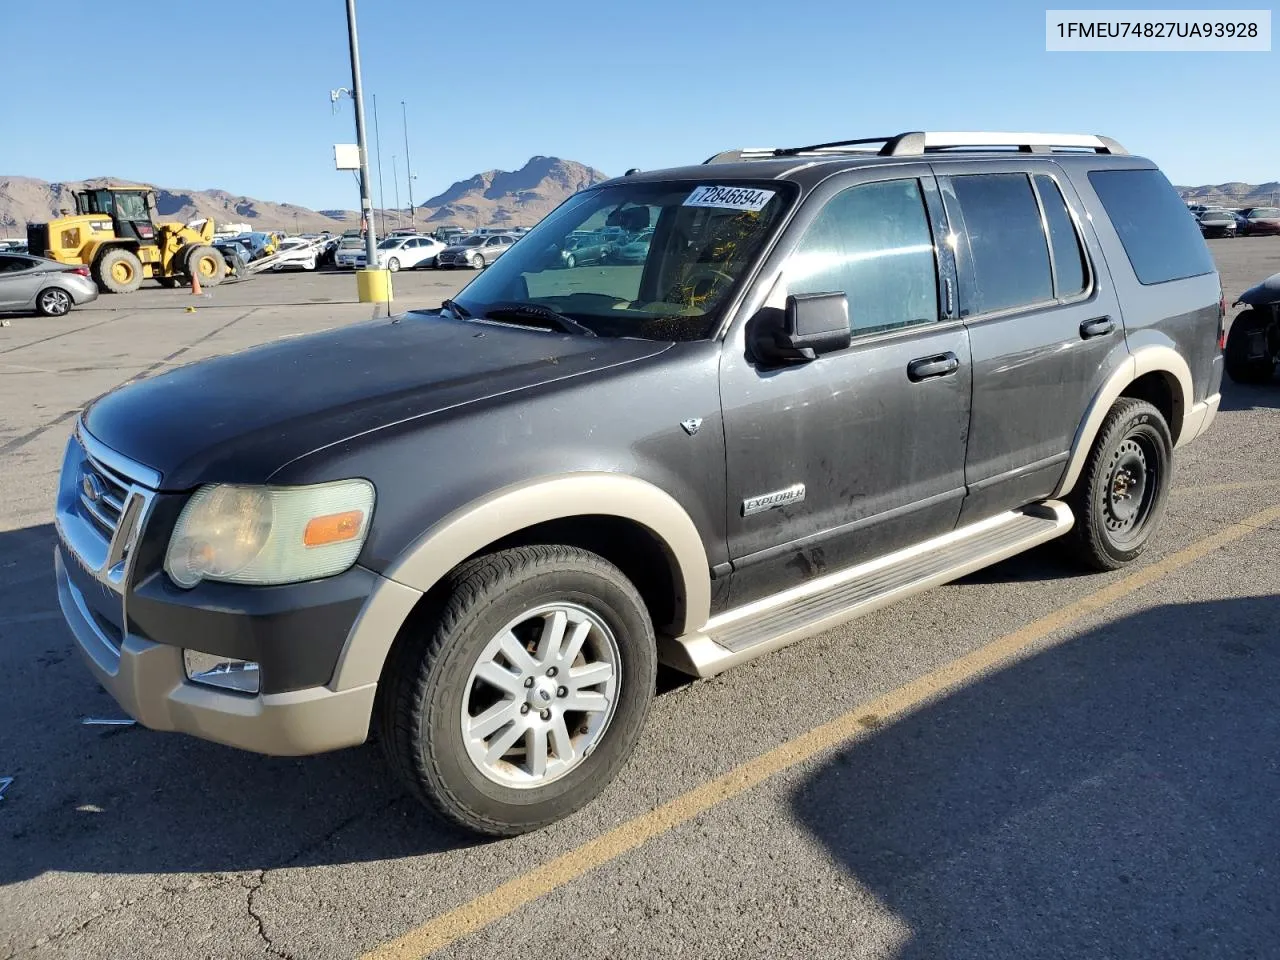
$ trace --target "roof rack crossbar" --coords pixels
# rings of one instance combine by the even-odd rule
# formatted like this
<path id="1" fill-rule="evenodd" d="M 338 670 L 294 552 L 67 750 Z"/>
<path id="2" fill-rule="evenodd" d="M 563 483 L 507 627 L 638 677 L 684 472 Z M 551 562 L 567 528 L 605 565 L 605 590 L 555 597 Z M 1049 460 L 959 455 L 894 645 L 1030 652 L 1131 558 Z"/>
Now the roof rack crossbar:
<path id="1" fill-rule="evenodd" d="M 955 150 L 1004 149 L 1013 148 L 1020 152 L 1049 153 L 1056 151 L 1091 151 L 1098 154 L 1127 155 L 1128 151 L 1112 138 L 1099 135 L 1059 133 L 957 132 L 909 131 L 892 136 L 851 139 L 797 147 L 775 148 L 748 148 L 720 152 L 703 163 L 718 163 L 789 157 L 819 157 L 850 154 L 869 153 L 885 156 L 919 156 L 928 153 Z M 868 149 L 875 144 L 883 144 L 878 150 Z"/>

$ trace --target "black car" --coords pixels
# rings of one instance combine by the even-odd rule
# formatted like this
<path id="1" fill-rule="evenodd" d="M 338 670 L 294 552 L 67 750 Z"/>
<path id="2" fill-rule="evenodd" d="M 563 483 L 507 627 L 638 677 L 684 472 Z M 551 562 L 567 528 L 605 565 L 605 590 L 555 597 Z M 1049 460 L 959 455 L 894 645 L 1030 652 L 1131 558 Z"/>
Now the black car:
<path id="1" fill-rule="evenodd" d="M 1203 434 L 1218 411 L 1224 312 L 1219 279 L 1203 237 L 1157 166 L 1096 135 L 905 133 L 880 140 L 722 153 L 702 164 L 617 177 L 573 195 L 441 307 L 355 324 L 173 369 L 101 396 L 76 419 L 58 483 L 56 577 L 61 608 L 95 677 L 141 723 L 269 754 L 311 754 L 365 742 L 371 732 L 411 794 L 466 829 L 502 836 L 538 828 L 588 803 L 619 771 L 641 735 L 659 663 L 705 677 L 1055 538 L 1087 569 L 1112 570 L 1140 557 L 1161 525 L 1176 448 Z M 567 270 L 553 253 L 583 231 L 633 236 L 651 230 L 646 257 L 633 263 Z"/>
<path id="2" fill-rule="evenodd" d="M 1237 235 L 1237 217 L 1232 211 L 1221 209 L 1211 209 L 1199 214 L 1198 222 L 1202 235 L 1206 238 L 1214 238 L 1233 237 Z"/>

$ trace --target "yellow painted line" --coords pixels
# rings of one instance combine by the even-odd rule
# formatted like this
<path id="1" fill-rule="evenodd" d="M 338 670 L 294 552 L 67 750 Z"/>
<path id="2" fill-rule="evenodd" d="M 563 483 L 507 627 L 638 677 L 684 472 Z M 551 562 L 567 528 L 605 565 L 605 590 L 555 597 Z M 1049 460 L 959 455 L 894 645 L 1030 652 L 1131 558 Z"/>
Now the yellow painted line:
<path id="1" fill-rule="evenodd" d="M 527 872 L 365 954 L 361 960 L 416 960 L 446 947 L 726 801 L 820 753 L 893 720 L 1027 650 L 1038 641 L 1280 518 L 1279 504 L 1252 515 L 1068 605 L 884 695 L 815 728 L 662 805 L 615 828 L 593 840 Z"/>

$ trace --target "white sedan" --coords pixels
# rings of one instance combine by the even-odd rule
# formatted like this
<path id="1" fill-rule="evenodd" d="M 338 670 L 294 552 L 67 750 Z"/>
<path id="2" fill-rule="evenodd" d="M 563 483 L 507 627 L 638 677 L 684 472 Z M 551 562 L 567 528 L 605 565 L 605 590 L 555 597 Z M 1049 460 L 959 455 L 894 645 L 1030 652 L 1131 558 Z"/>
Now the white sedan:
<path id="1" fill-rule="evenodd" d="M 409 236 L 400 235 L 387 237 L 377 244 L 377 265 L 392 272 L 426 266 L 434 266 L 437 255 L 445 248 L 445 244 L 435 238 L 427 236 Z M 363 267 L 363 256 L 361 256 L 357 265 Z"/>
<path id="2" fill-rule="evenodd" d="M 316 269 L 320 249 L 316 242 L 300 238 L 290 238 L 282 241 L 277 252 L 275 261 L 272 265 L 272 270 L 295 269 L 301 269 L 312 271 Z"/>

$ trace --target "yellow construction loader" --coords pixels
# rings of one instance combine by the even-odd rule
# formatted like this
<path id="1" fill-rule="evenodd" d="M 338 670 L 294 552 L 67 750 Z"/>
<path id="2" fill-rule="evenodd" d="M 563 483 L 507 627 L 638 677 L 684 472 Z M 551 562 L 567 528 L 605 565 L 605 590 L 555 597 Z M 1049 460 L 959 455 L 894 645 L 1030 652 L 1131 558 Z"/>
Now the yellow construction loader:
<path id="1" fill-rule="evenodd" d="M 28 252 L 69 264 L 86 264 L 101 292 L 128 293 L 137 289 L 144 279 L 152 278 L 167 287 L 190 283 L 194 275 L 202 285 L 217 285 L 227 274 L 227 265 L 221 253 L 212 244 L 215 225 L 210 219 L 197 226 L 152 221 L 153 191 L 145 186 L 110 185 L 87 188 L 74 194 L 76 211 L 44 224 L 28 224 Z"/>

